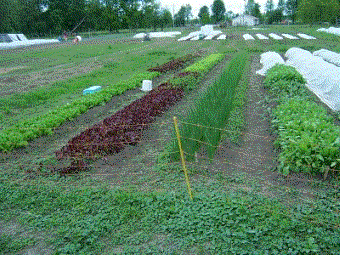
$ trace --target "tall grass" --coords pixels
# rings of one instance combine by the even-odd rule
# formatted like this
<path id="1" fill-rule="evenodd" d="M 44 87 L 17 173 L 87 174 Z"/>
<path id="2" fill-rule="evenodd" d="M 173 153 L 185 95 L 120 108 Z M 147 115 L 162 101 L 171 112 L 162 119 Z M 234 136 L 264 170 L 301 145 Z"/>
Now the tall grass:
<path id="1" fill-rule="evenodd" d="M 248 56 L 247 52 L 240 52 L 235 56 L 227 67 L 223 71 L 221 76 L 207 89 L 205 93 L 201 94 L 185 119 L 182 121 L 194 124 L 194 125 L 183 124 L 183 125 L 180 131 L 182 139 L 182 145 L 188 160 L 192 160 L 195 153 L 204 145 L 207 149 L 209 158 L 212 159 L 216 150 L 216 147 L 219 143 L 221 135 L 221 131 L 216 129 L 224 128 L 231 112 L 233 108 L 233 101 L 235 97 L 235 92 L 243 73 L 247 62 Z M 171 151 L 178 151 L 178 146 L 174 139 Z M 180 154 L 172 153 L 171 160 L 178 160 Z M 205 128 L 199 126 L 206 126 L 212 128 Z"/>

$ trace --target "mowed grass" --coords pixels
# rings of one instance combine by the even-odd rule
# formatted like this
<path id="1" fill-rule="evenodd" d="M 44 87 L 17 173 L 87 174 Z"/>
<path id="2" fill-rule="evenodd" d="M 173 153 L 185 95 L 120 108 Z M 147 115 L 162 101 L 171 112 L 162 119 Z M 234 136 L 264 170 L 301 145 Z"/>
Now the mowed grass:
<path id="1" fill-rule="evenodd" d="M 53 175 L 28 178 L 19 165 L 10 165 L 0 164 L 0 215 L 1 223 L 6 223 L 13 232 L 0 233 L 0 254 L 19 254 L 36 249 L 43 254 L 49 254 L 41 249 L 48 248 L 51 254 L 244 254 L 338 254 L 340 249 L 339 195 L 337 186 L 333 188 L 319 182 L 320 192 L 314 194 L 314 200 L 297 204 L 290 208 L 271 198 L 267 198 L 257 181 L 247 176 L 236 178 L 227 178 L 223 176 L 215 179 L 191 181 L 194 192 L 194 201 L 190 201 L 181 168 L 157 165 L 150 169 L 150 175 L 145 174 L 137 179 L 120 178 L 120 184 L 107 183 L 94 177 L 77 176 L 64 178 Z M 242 40 L 237 40 L 172 43 L 176 49 L 171 50 L 169 45 L 159 45 L 149 51 L 153 61 L 161 61 L 163 52 L 174 52 L 179 54 L 165 55 L 163 60 L 204 48 L 214 47 L 213 53 L 222 53 L 233 54 L 242 49 L 246 50 L 251 54 L 258 54 L 268 50 L 268 45 L 274 50 L 282 49 L 288 45 L 272 40 L 266 45 L 259 40 L 250 43 Z M 147 69 L 149 56 L 144 53 L 125 54 L 121 51 L 121 64 L 117 58 L 117 69 L 113 66 L 105 66 L 97 72 L 106 71 L 92 78 L 94 82 L 99 79 L 124 79 L 116 75 L 119 70 L 127 77 L 130 72 L 129 67 L 134 65 L 135 71 Z M 78 93 L 61 94 L 55 104 L 62 104 L 80 95 L 77 87 Z M 312 47 L 322 47 L 321 41 L 294 40 L 287 46 L 307 43 Z M 19 110 L 43 112 L 48 105 L 46 101 L 33 107 Z M 229 185 L 242 185 L 251 183 L 251 191 L 240 190 L 233 192 Z M 30 236 L 18 235 L 18 226 L 24 226 L 30 230 Z M 299 190 L 292 189 L 285 192 L 287 199 L 294 199 Z M 333 50 L 337 43 L 329 39 L 324 47 Z M 141 58 L 146 66 L 137 66 L 139 54 L 145 54 Z M 28 117 L 17 113 L 17 119 Z M 104 54 L 102 60 L 111 58 Z M 4 229 L 4 224 L 0 224 L 0 230 Z M 242 33 L 247 29 L 237 29 Z M 33 155 L 40 159 L 41 155 Z M 270 193 L 271 187 L 266 190 Z"/>

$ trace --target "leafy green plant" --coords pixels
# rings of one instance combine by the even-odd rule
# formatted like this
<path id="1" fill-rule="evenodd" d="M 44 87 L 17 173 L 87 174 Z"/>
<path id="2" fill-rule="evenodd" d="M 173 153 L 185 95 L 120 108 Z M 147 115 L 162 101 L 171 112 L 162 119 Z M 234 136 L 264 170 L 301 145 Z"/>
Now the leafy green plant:
<path id="1" fill-rule="evenodd" d="M 313 102 L 293 98 L 280 105 L 274 110 L 273 115 L 276 117 L 273 122 L 279 131 L 279 136 L 276 142 L 282 150 L 279 157 L 280 165 L 280 170 L 287 175 L 290 171 L 301 172 L 299 171 L 315 174 L 319 173 L 324 174 L 331 169 L 340 169 L 340 128 L 333 124 L 333 118 L 328 115 L 326 110 L 322 107 Z"/>
<path id="2" fill-rule="evenodd" d="M 267 87 L 271 87 L 275 85 L 273 84 L 281 80 L 289 81 L 293 81 L 305 84 L 306 82 L 302 75 L 296 71 L 294 67 L 278 64 L 268 70 L 266 77 L 264 81 L 264 85 Z"/>
<path id="3" fill-rule="evenodd" d="M 199 61 L 188 67 L 183 70 L 185 72 L 190 72 L 205 73 L 209 71 L 215 64 L 222 60 L 225 56 L 224 54 L 212 54 L 207 57 Z"/>

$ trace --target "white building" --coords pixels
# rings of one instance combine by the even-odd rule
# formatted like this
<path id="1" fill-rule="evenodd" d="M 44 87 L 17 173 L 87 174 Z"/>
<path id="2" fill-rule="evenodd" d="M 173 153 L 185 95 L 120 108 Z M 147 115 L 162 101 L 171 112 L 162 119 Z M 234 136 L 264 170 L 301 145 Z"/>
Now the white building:
<path id="1" fill-rule="evenodd" d="M 255 17 L 248 15 L 240 15 L 232 20 L 232 25 L 235 26 L 255 26 L 259 24 L 259 19 Z"/>

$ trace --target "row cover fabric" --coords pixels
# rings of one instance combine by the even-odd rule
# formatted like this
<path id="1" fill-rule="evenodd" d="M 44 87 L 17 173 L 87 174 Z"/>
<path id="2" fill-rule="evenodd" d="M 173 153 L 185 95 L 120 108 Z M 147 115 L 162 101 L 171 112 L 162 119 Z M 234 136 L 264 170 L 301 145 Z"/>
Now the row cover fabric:
<path id="1" fill-rule="evenodd" d="M 167 37 L 173 37 L 177 35 L 181 34 L 181 32 L 152 32 L 150 33 L 149 34 L 150 38 L 154 38 Z M 139 33 L 135 35 L 134 38 L 144 38 L 146 35 L 146 33 Z"/>
<path id="2" fill-rule="evenodd" d="M 244 34 L 243 37 L 245 40 L 255 40 L 255 38 L 249 34 Z"/>
<path id="3" fill-rule="evenodd" d="M 56 39 L 36 39 L 34 40 L 16 41 L 8 43 L 0 43 L 0 49 L 8 49 L 21 47 L 33 45 L 43 44 L 56 43 L 60 41 Z"/>
<path id="4" fill-rule="evenodd" d="M 221 40 L 225 40 L 226 39 L 226 35 L 224 34 L 221 35 L 216 39 Z"/>
<path id="5" fill-rule="evenodd" d="M 340 68 L 323 60 L 321 57 L 314 56 L 308 51 L 297 48 L 292 48 L 287 51 L 285 55 L 288 59 L 286 63 L 287 65 L 295 67 L 300 74 L 305 78 L 307 82 L 306 86 L 315 94 L 319 97 L 321 101 L 325 103 L 330 108 L 334 111 L 340 111 Z"/>
<path id="6" fill-rule="evenodd" d="M 305 39 L 317 39 L 315 37 L 301 33 L 298 33 L 297 35 L 302 38 Z"/>
<path id="7" fill-rule="evenodd" d="M 265 39 L 263 40 L 268 40 L 269 38 L 261 34 L 256 34 L 257 37 L 262 40 Z"/>
<path id="8" fill-rule="evenodd" d="M 282 40 L 283 38 L 282 37 L 277 35 L 274 33 L 270 33 L 269 36 L 276 40 Z"/>
<path id="9" fill-rule="evenodd" d="M 274 52 L 266 52 L 262 54 L 261 55 L 260 63 L 263 65 L 262 69 L 257 71 L 256 74 L 258 74 L 264 76 L 265 76 L 268 70 L 277 64 L 285 64 L 285 62 L 283 59 L 278 53 Z"/>
<path id="10" fill-rule="evenodd" d="M 178 41 L 182 41 L 190 39 L 196 36 L 199 36 L 200 32 L 201 31 L 194 31 L 196 32 L 192 32 L 188 35 L 184 37 L 179 38 Z"/>
<path id="11" fill-rule="evenodd" d="M 338 35 L 340 36 L 340 28 L 331 27 L 327 29 L 325 28 L 321 28 L 316 31 L 320 32 L 324 32 L 333 34 Z"/>
<path id="12" fill-rule="evenodd" d="M 283 34 L 281 35 L 289 39 L 295 39 L 293 40 L 300 39 L 296 37 L 289 34 Z"/>
<path id="13" fill-rule="evenodd" d="M 322 49 L 318 51 L 316 51 L 312 54 L 315 56 L 317 56 L 323 58 L 323 60 L 324 60 L 339 67 L 340 67 L 340 54 L 332 51 L 330 51 L 326 49 Z"/>

